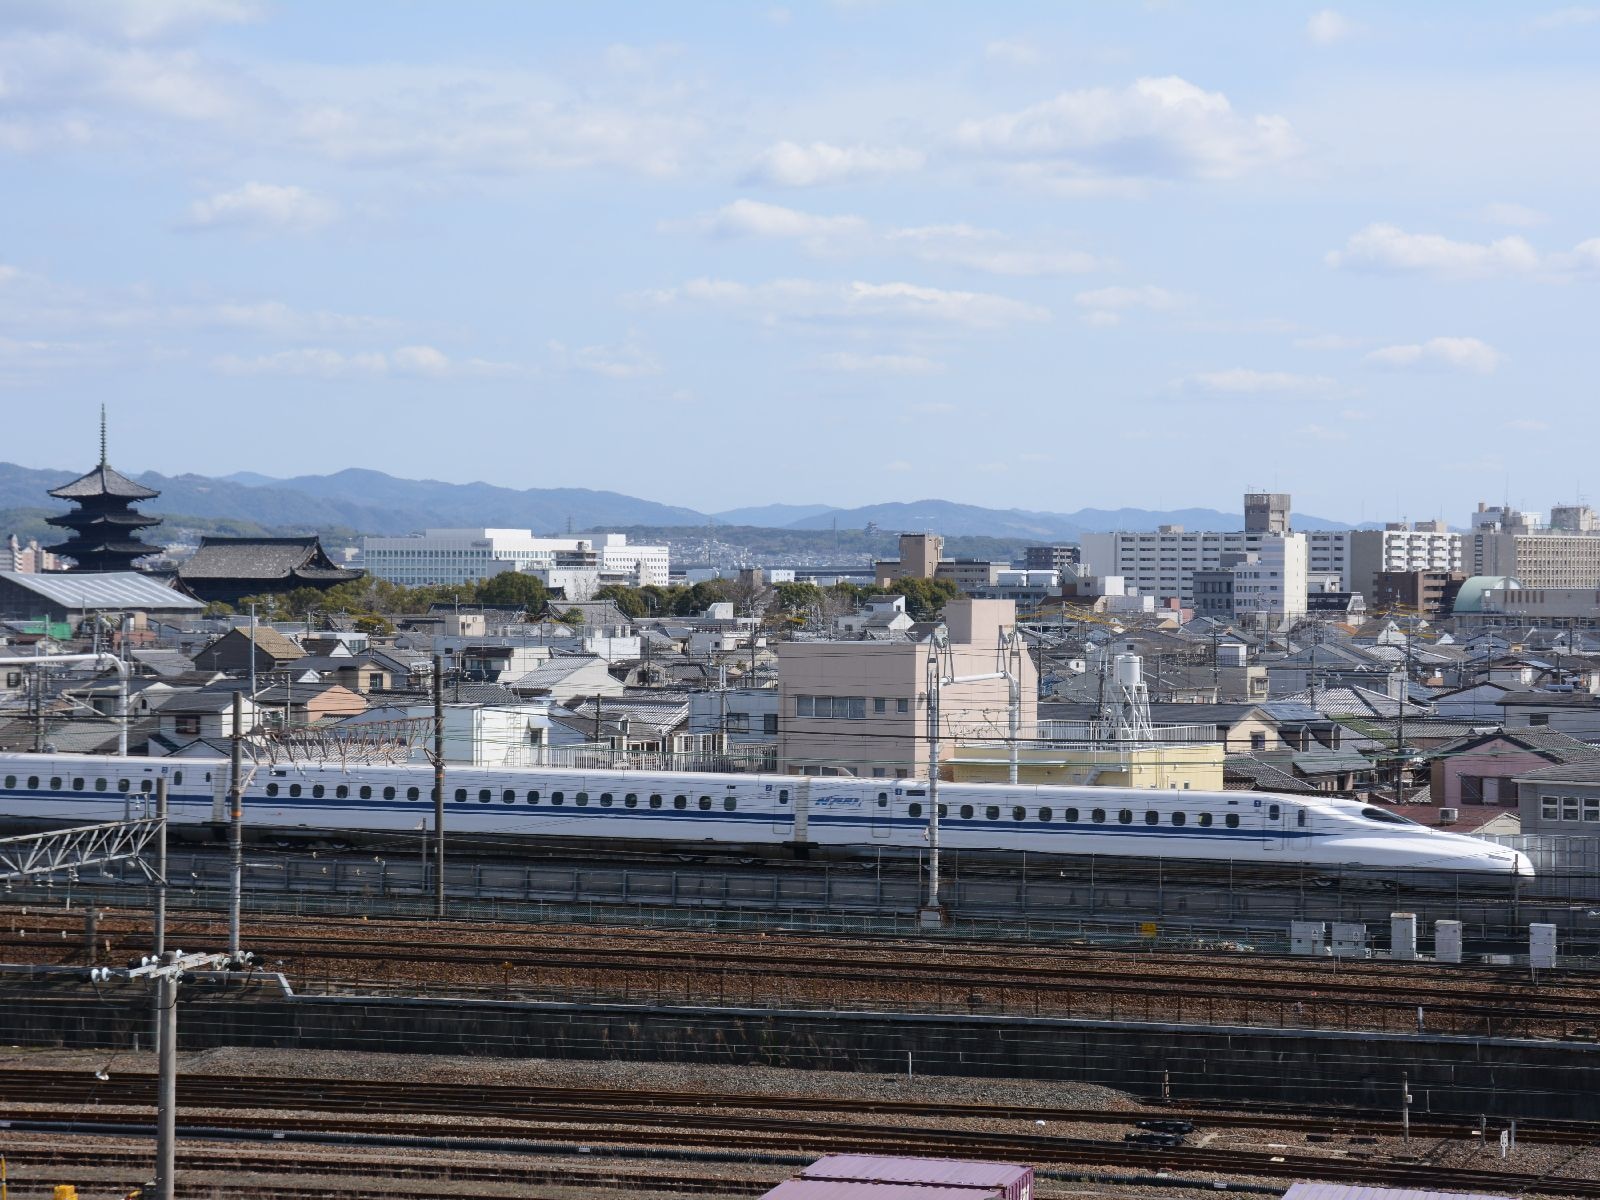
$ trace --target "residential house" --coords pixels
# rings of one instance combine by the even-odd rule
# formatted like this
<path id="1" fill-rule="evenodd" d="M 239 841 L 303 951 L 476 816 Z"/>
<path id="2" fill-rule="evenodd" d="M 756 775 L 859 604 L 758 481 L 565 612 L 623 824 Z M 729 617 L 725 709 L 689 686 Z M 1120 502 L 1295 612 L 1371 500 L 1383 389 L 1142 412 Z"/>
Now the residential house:
<path id="1" fill-rule="evenodd" d="M 257 693 L 255 700 L 257 707 L 281 728 L 308 726 L 361 713 L 369 706 L 364 697 L 336 683 L 321 682 L 309 684 L 286 684 L 273 686 Z"/>
<path id="2" fill-rule="evenodd" d="M 1557 731 L 1524 727 L 1468 736 L 1438 748 L 1434 754 L 1429 798 L 1440 807 L 1460 809 L 1467 807 L 1518 808 L 1515 778 L 1546 766 L 1600 761 L 1600 748 Z"/>
<path id="3" fill-rule="evenodd" d="M 625 687 L 610 673 L 609 664 L 599 656 L 556 656 L 506 684 L 516 695 L 525 697 L 544 696 L 559 705 L 566 706 L 584 697 L 622 695 Z"/>
<path id="4" fill-rule="evenodd" d="M 250 673 L 252 657 L 258 675 L 269 673 L 286 667 L 306 655 L 304 649 L 297 643 L 271 626 L 258 625 L 254 632 L 254 642 L 249 627 L 235 627 L 200 650 L 193 658 L 197 669 L 241 675 Z"/>
<path id="5" fill-rule="evenodd" d="M 1512 691 L 1504 694 L 1499 701 L 1504 723 L 1508 728 L 1546 728 L 1563 731 L 1579 738 L 1600 741 L 1600 696 L 1579 691 Z"/>
<path id="6" fill-rule="evenodd" d="M 1523 771 L 1512 780 L 1516 793 L 1516 802 L 1521 821 L 1520 832 L 1530 834 L 1576 835 L 1591 837 L 1600 836 L 1600 761 L 1581 760 L 1573 762 L 1547 764 Z"/>

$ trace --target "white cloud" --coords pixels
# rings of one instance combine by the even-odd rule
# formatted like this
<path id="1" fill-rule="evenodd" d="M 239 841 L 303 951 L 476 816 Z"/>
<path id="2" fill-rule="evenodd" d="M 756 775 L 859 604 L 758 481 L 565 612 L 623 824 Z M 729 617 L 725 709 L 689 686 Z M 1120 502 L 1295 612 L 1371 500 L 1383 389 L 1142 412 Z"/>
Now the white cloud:
<path id="1" fill-rule="evenodd" d="M 902 459 L 897 459 L 884 464 L 884 469 L 891 472 L 900 473 L 906 473 L 915 470 L 914 464 L 909 461 Z"/>
<path id="2" fill-rule="evenodd" d="M 991 328 L 1017 323 L 1049 320 L 1050 312 L 1037 306 L 989 293 L 934 288 L 905 282 L 875 284 L 859 281 L 837 284 L 800 279 L 785 279 L 752 285 L 726 280 L 703 278 L 647 294 L 645 298 L 658 304 L 697 303 L 726 307 L 738 314 L 768 321 L 792 320 L 813 321 L 874 319 L 962 325 L 974 328 Z"/>
<path id="3" fill-rule="evenodd" d="M 664 368 L 653 355 L 631 341 L 618 346 L 592 345 L 572 350 L 556 340 L 548 344 L 560 367 L 586 371 L 614 379 L 632 379 L 659 375 Z"/>
<path id="4" fill-rule="evenodd" d="M 1011 66 L 1029 67 L 1037 65 L 1043 60 L 1043 54 L 1033 44 L 1021 39 L 1000 39 L 989 42 L 985 48 L 985 55 L 988 60 Z"/>
<path id="5" fill-rule="evenodd" d="M 1313 423 L 1299 428 L 1294 431 L 1296 436 L 1312 440 L 1324 442 L 1336 442 L 1348 440 L 1349 436 L 1348 432 L 1319 424 Z"/>
<path id="6" fill-rule="evenodd" d="M 209 309 L 169 309 L 166 314 L 171 322 L 201 325 L 219 325 L 227 328 L 247 330 L 264 335 L 291 338 L 313 336 L 338 336 L 373 333 L 390 326 L 392 322 L 376 317 L 343 314 L 324 310 L 300 311 L 278 301 L 226 302 Z"/>
<path id="7" fill-rule="evenodd" d="M 1512 419 L 1504 424 L 1506 429 L 1522 432 L 1547 432 L 1550 427 L 1547 422 L 1535 419 L 1524 419 Z"/>
<path id="8" fill-rule="evenodd" d="M 925 163 L 925 155 L 920 151 L 906 147 L 839 146 L 820 141 L 804 145 L 791 141 L 781 141 L 759 154 L 752 172 L 754 178 L 769 184 L 790 187 L 806 187 L 839 182 L 849 179 L 916 170 Z"/>
<path id="9" fill-rule="evenodd" d="M 59 3 L 54 0 L 11 0 L 6 6 L 6 21 L 13 27 L 67 29 L 138 42 L 163 38 L 178 34 L 189 33 L 214 25 L 244 23 L 259 19 L 263 7 L 252 0 L 97 0 L 86 4 Z"/>
<path id="10" fill-rule="evenodd" d="M 297 348 L 254 357 L 223 356 L 215 360 L 216 369 L 230 375 L 278 375 L 332 379 L 398 377 L 443 378 L 461 376 L 493 376 L 516 373 L 512 365 L 475 359 L 455 362 L 434 347 L 423 345 L 410 345 L 390 351 L 345 352 L 319 347 Z"/>
<path id="11" fill-rule="evenodd" d="M 191 205 L 182 227 L 193 230 L 238 229 L 265 231 L 305 232 L 324 226 L 336 216 L 336 206 L 298 186 L 274 185 L 251 181 L 234 190 L 216 194 Z"/>
<path id="12" fill-rule="evenodd" d="M 1152 285 L 1131 286 L 1118 285 L 1076 293 L 1074 303 L 1087 311 L 1081 319 L 1092 326 L 1106 328 L 1120 324 L 1123 314 L 1131 310 L 1166 311 L 1175 307 L 1180 299 L 1168 290 Z"/>
<path id="13" fill-rule="evenodd" d="M 1480 218 L 1491 223 L 1520 228 L 1531 228 L 1548 222 L 1548 216 L 1543 212 L 1521 204 L 1506 202 L 1498 202 L 1485 205 L 1479 212 Z"/>
<path id="14" fill-rule="evenodd" d="M 823 366 L 830 370 L 853 373 L 877 373 L 895 375 L 922 375 L 939 373 L 945 369 L 943 363 L 925 356 L 906 354 L 863 354 L 851 352 L 837 352 L 824 355 L 821 360 Z"/>
<path id="15" fill-rule="evenodd" d="M 1245 116 L 1235 112 L 1225 94 L 1206 91 L 1180 77 L 1141 78 L 1124 89 L 1095 88 L 1064 92 L 1053 99 L 1018 111 L 961 123 L 954 132 L 957 145 L 976 155 L 1021 163 L 1043 180 L 1066 185 L 1095 185 L 1107 176 L 1117 181 L 1158 178 L 1233 178 L 1284 160 L 1298 149 L 1287 119 L 1268 115 Z"/>
<path id="16" fill-rule="evenodd" d="M 1346 40 L 1360 32 L 1360 27 L 1335 10 L 1323 9 L 1313 14 L 1307 22 L 1307 35 L 1316 44 L 1326 46 Z"/>
<path id="17" fill-rule="evenodd" d="M 727 236 L 745 235 L 767 237 L 817 239 L 860 234 L 866 230 L 866 222 L 856 215 L 821 216 L 778 205 L 741 198 L 725 206 L 705 220 L 704 227 L 714 233 Z"/>
<path id="18" fill-rule="evenodd" d="M 1539 266 L 1539 255 L 1527 241 L 1515 235 L 1489 243 L 1461 242 L 1440 235 L 1408 233 L 1391 224 L 1375 223 L 1352 235 L 1342 250 L 1328 252 L 1324 260 L 1333 267 L 1393 273 L 1416 272 L 1457 279 L 1478 278 L 1531 272 Z"/>
<path id="19" fill-rule="evenodd" d="M 1546 31 L 1556 31 L 1600 23 L 1600 7 L 1586 6 L 1571 6 L 1544 14 L 1534 19 L 1531 23 L 1533 28 Z"/>
<path id="20" fill-rule="evenodd" d="M 1366 361 L 1383 366 L 1401 368 L 1419 366 L 1440 366 L 1483 374 L 1493 373 L 1502 360 L 1502 355 L 1482 340 L 1470 337 L 1435 337 L 1423 343 L 1394 345 L 1373 351 L 1366 356 Z"/>
<path id="21" fill-rule="evenodd" d="M 1190 385 L 1206 392 L 1225 394 L 1310 393 L 1327 391 L 1335 387 L 1335 381 L 1328 377 L 1303 375 L 1279 371 L 1264 371 L 1246 368 L 1232 368 L 1192 375 L 1188 381 Z"/>

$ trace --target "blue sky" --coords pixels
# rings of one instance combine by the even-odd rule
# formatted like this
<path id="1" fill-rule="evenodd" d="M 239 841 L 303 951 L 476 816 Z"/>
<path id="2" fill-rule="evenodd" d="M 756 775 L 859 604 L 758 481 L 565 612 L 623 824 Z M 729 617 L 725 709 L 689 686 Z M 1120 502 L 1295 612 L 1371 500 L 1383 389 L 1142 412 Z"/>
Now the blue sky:
<path id="1" fill-rule="evenodd" d="M 0 457 L 36 466 L 78 466 L 91 457 L 97 404 L 111 405 L 114 461 L 131 470 L 304 474 L 359 464 L 413 477 L 612 489 L 707 510 L 776 501 L 847 505 L 935 496 L 1008 508 L 1233 506 L 1246 486 L 1293 491 L 1298 509 L 1352 520 L 1447 516 L 1504 496 L 1531 509 L 1591 496 L 1600 265 L 1600 5 L 1060 4 L 283 4 L 243 0 L 0 0 L 0 402 L 8 419 Z"/>

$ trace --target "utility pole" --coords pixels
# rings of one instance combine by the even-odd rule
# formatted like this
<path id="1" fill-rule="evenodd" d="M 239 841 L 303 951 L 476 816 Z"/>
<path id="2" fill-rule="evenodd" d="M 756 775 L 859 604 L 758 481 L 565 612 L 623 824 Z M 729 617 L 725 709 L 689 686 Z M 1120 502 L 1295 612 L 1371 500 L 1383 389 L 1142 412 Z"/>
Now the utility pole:
<path id="1" fill-rule="evenodd" d="M 436 653 L 433 658 L 433 693 L 434 727 L 433 759 L 434 775 L 435 864 L 436 868 L 435 890 L 436 916 L 443 918 L 446 912 L 445 889 L 445 837 L 444 833 L 445 789 L 444 722 L 442 667 L 442 657 Z"/>
<path id="2" fill-rule="evenodd" d="M 154 907 L 153 938 L 154 953 L 158 956 L 165 952 L 167 891 L 168 813 L 168 777 L 164 774 L 157 778 L 155 795 L 156 815 L 160 823 L 157 844 L 157 857 L 156 866 L 157 880 Z"/>
<path id="3" fill-rule="evenodd" d="M 239 958 L 240 952 L 243 857 L 242 834 L 242 785 L 243 696 L 235 690 L 232 697 L 232 733 L 230 743 L 230 767 L 229 790 L 230 824 L 229 833 L 231 860 L 228 954 L 233 958 Z"/>
<path id="4" fill-rule="evenodd" d="M 256 639 L 257 633 L 256 602 L 252 601 L 250 607 L 250 693 L 253 702 L 257 692 L 257 656 Z"/>

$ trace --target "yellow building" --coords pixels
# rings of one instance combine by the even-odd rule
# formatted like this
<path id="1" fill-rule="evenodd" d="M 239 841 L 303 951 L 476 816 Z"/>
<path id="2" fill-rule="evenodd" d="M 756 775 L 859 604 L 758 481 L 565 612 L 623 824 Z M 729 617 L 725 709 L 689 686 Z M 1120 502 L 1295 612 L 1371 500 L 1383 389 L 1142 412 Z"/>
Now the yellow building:
<path id="1" fill-rule="evenodd" d="M 1029 785 L 1091 786 L 1223 791 L 1224 750 L 1220 742 L 1101 744 L 1078 743 L 1034 743 L 1018 748 L 1018 783 Z M 1004 742 L 967 742 L 956 745 L 941 776 L 953 782 L 1004 783 L 1009 779 L 1010 751 Z"/>

